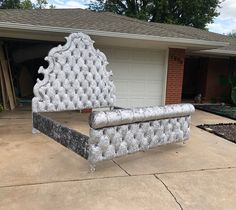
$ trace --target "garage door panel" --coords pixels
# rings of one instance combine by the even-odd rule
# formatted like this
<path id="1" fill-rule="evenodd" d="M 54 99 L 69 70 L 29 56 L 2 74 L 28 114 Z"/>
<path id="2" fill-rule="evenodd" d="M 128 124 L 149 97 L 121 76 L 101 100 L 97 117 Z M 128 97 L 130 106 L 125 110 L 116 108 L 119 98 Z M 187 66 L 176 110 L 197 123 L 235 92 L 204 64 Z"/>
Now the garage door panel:
<path id="1" fill-rule="evenodd" d="M 112 70 L 113 71 L 114 79 L 124 79 L 124 74 L 126 74 L 126 77 L 130 79 L 131 78 L 131 74 L 132 70 L 130 68 L 130 64 L 128 63 L 121 63 L 114 61 L 112 61 L 112 64 L 110 61 L 110 65 L 109 63 L 108 68 Z"/>
<path id="2" fill-rule="evenodd" d="M 149 90 L 147 91 L 146 91 L 146 95 L 152 97 L 150 96 L 155 97 L 155 96 L 158 97 L 162 97 L 163 93 L 159 91 L 162 90 L 163 82 L 164 81 L 153 81 L 155 82 L 149 81 L 151 82 L 146 82 L 146 90 Z"/>
<path id="3" fill-rule="evenodd" d="M 120 90 L 118 91 L 117 92 L 117 96 L 118 98 L 123 97 L 129 98 L 129 97 L 133 98 L 132 97 L 144 96 L 145 94 L 145 86 L 146 84 L 141 81 L 136 81 L 131 83 L 133 84 L 131 85 L 129 80 L 125 80 L 127 81 L 114 81 L 116 86 L 116 89 Z"/>
<path id="4" fill-rule="evenodd" d="M 158 102 L 162 99 L 161 98 L 149 99 L 145 99 L 145 102 L 143 98 L 135 98 L 133 99 L 128 100 L 126 99 L 122 99 L 118 101 L 117 100 L 117 105 L 115 106 L 124 107 L 123 105 L 126 104 L 125 108 L 126 107 L 142 107 L 155 106 L 160 105 L 162 104 Z"/>
<path id="5" fill-rule="evenodd" d="M 117 48 L 109 49 L 105 48 L 101 50 L 106 54 L 108 60 L 115 60 L 120 61 L 118 60 L 129 61 L 131 59 L 131 55 L 130 52 L 125 49 Z"/>
<path id="6" fill-rule="evenodd" d="M 110 68 L 113 72 L 114 77 L 116 80 L 123 79 L 125 74 L 127 79 L 132 80 L 146 80 L 148 79 L 163 80 L 163 66 L 161 65 L 147 64 L 127 63 L 112 62 L 112 64 L 109 64 L 109 70 Z"/>
<path id="7" fill-rule="evenodd" d="M 103 51 L 107 56 L 108 60 L 111 60 L 119 62 L 121 61 L 130 63 L 130 60 L 134 60 L 138 63 L 152 63 L 157 64 L 164 65 L 164 60 L 165 62 L 164 56 L 165 58 L 165 53 L 162 51 L 156 51 L 140 49 L 130 49 L 126 48 L 120 49 L 122 48 L 116 48 L 110 49 L 104 48 Z"/>
<path id="8" fill-rule="evenodd" d="M 136 60 L 137 60 L 138 63 L 152 63 L 157 64 L 164 65 L 164 53 L 162 51 L 158 52 L 158 51 L 153 52 L 153 51 L 144 50 L 142 51 L 137 51 L 132 54 L 131 59 Z"/>
<path id="9" fill-rule="evenodd" d="M 123 107 L 130 107 L 151 106 L 158 105 L 162 104 L 163 94 L 163 88 L 165 72 L 164 68 L 165 64 L 165 51 L 152 51 L 139 49 L 121 48 L 112 48 L 108 49 L 104 49 L 103 51 L 107 56 L 109 64 L 107 69 L 112 69 L 114 77 L 114 81 L 116 88 L 117 101 L 116 105 Z"/>
<path id="10" fill-rule="evenodd" d="M 120 81 L 117 83 L 115 83 L 118 88 L 121 91 L 118 91 L 117 96 L 122 97 L 132 98 L 136 97 L 145 98 L 145 99 L 158 97 L 161 98 L 162 96 L 162 92 L 159 91 L 162 90 L 162 81 L 151 81 L 147 82 L 137 81 L 132 83 L 132 85 L 130 85 L 130 81 L 120 82 Z"/>
<path id="11" fill-rule="evenodd" d="M 133 78 L 136 79 L 141 79 L 148 80 L 146 79 L 162 80 L 163 74 L 163 70 L 162 72 L 163 66 L 154 64 L 138 64 L 136 63 L 132 65 L 133 69 L 132 68 Z"/>

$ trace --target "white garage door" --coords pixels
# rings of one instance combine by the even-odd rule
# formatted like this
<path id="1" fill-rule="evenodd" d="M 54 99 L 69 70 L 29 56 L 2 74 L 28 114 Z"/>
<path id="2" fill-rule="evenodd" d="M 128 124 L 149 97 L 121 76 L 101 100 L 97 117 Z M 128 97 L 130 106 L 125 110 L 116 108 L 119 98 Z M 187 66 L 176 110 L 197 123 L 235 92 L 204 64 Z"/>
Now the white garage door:
<path id="1" fill-rule="evenodd" d="M 114 77 L 114 82 L 116 87 L 116 91 L 117 99 L 116 106 L 127 107 L 133 107 L 148 106 L 161 105 L 162 103 L 165 72 L 164 68 L 165 60 L 165 51 L 153 51 L 140 49 L 124 48 L 104 48 L 100 50 L 102 50 L 106 55 L 109 63 L 108 68 L 112 69 Z"/>

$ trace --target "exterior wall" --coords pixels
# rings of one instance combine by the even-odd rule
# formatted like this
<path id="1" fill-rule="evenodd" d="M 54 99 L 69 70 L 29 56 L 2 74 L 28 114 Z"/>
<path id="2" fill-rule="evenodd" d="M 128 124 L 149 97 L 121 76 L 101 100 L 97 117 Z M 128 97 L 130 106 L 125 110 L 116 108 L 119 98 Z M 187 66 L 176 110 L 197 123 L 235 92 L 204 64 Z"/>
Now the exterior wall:
<path id="1" fill-rule="evenodd" d="M 166 96 L 166 104 L 170 104 L 181 103 L 182 91 L 183 79 L 184 69 L 185 49 L 180 49 L 170 48 L 169 51 L 168 65 L 167 74 Z"/>
<path id="2" fill-rule="evenodd" d="M 222 102 L 227 95 L 229 95 L 230 91 L 229 87 L 225 86 L 222 86 L 219 81 L 220 74 L 221 75 L 229 75 L 231 74 L 233 69 L 232 68 L 231 63 L 229 58 L 209 58 L 207 74 L 207 80 L 205 92 L 205 101 L 210 102 Z"/>

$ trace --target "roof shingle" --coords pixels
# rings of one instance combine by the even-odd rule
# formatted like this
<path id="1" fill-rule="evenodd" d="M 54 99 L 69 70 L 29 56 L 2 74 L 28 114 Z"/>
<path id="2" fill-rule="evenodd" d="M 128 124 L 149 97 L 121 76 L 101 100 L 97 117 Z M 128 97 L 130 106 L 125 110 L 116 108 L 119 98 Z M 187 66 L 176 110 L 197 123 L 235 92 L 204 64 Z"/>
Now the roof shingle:
<path id="1" fill-rule="evenodd" d="M 13 9 L 5 10 L 1 9 L 0 12 L 0 22 L 5 22 L 25 24 L 45 26 L 60 27 L 80 29 L 103 31 L 136 34 L 158 36 L 163 37 L 182 38 L 193 39 L 210 41 L 227 42 L 231 45 L 226 47 L 220 48 L 226 50 L 231 50 L 236 51 L 236 38 L 234 38 L 219 34 L 210 32 L 203 30 L 187 26 L 183 26 L 168 24 L 156 23 L 152 23 L 139 20 L 106 12 L 93 12 L 88 10 L 78 9 L 54 9 L 32 10 L 25 10 Z"/>

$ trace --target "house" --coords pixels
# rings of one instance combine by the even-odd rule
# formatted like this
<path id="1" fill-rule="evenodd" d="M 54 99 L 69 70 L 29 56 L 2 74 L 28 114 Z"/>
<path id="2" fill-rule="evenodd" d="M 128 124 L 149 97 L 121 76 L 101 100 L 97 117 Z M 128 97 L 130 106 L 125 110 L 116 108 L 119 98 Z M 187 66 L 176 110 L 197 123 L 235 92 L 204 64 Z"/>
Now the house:
<path id="1" fill-rule="evenodd" d="M 19 96 L 32 97 L 32 88 L 38 76 L 42 78 L 37 72 L 40 65 L 48 66 L 43 59 L 50 48 L 64 42 L 64 37 L 73 32 L 83 32 L 91 36 L 95 42 L 95 46 L 105 53 L 109 62 L 108 68 L 112 69 L 117 90 L 117 106 L 130 107 L 180 103 L 183 99 L 192 100 L 194 96 L 200 93 L 204 96 L 206 102 L 215 99 L 220 100 L 221 95 L 225 93 L 225 89 L 221 87 L 218 81 L 219 75 L 224 74 L 230 74 L 235 71 L 236 39 L 221 35 L 190 27 L 156 23 L 151 23 L 106 12 L 100 13 L 79 9 L 47 9 L 43 10 L 0 10 L 0 40 L 8 53 L 13 78 L 14 88 Z"/>

